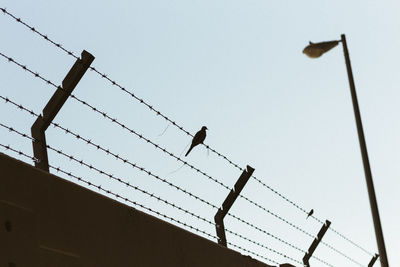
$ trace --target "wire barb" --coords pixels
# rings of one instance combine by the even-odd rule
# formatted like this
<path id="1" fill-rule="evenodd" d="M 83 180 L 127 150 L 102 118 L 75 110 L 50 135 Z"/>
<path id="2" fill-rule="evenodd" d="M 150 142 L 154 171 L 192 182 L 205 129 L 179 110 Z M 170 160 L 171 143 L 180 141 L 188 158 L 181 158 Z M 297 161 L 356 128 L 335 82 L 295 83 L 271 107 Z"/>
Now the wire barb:
<path id="1" fill-rule="evenodd" d="M 108 75 L 99 71 L 94 67 L 88 68 L 98 74 L 102 78 L 108 80 L 111 84 L 118 87 L 122 91 L 126 93 L 136 100 L 140 103 L 146 106 L 158 116 L 160 116 L 180 130 L 193 138 L 193 135 L 183 127 L 167 116 L 160 111 L 156 109 L 151 105 L 147 102 L 141 98 L 137 96 L 132 92 L 128 90 L 117 82 L 108 77 Z M 31 31 L 36 34 L 40 36 L 45 40 L 51 43 L 55 46 L 76 59 L 80 58 L 72 52 L 64 48 L 61 44 L 56 42 L 51 39 L 46 35 L 38 31 L 35 27 L 31 26 L 23 21 L 19 18 L 9 12 L 5 8 L 1 8 L 0 10 L 6 15 L 12 18 L 17 22 L 23 25 Z M 281 198 L 285 201 L 293 206 L 303 213 L 307 214 L 308 211 L 286 197 L 254 176 L 252 176 L 253 178 L 266 188 Z M 229 164 L 242 171 L 243 170 L 239 165 L 235 163 L 226 156 L 206 144 L 203 144 L 206 148 L 210 150 L 218 156 L 229 163 Z M 336 230 L 330 228 L 331 232 L 332 231 L 340 237 L 373 257 L 374 254 L 365 249 L 361 246 L 351 240 Z M 325 222 L 313 216 L 312 218 L 322 224 Z M 40 78 L 42 77 L 37 73 L 31 73 Z M 11 62 L 13 62 L 13 58 L 6 58 Z M 24 70 L 28 70 L 25 66 L 21 66 Z M 45 80 L 47 83 L 51 84 L 51 81 Z M 0 55 L 4 56 L 3 54 Z"/>
<path id="2" fill-rule="evenodd" d="M 218 209 L 218 207 L 210 202 L 201 198 L 186 190 L 149 171 L 144 168 L 139 166 L 135 163 L 133 163 L 127 159 L 120 156 L 98 144 L 97 144 L 86 138 L 64 127 L 57 123 L 51 123 L 55 129 L 57 128 L 74 137 L 79 140 L 82 140 L 85 144 L 90 145 L 99 150 L 113 157 L 117 160 L 121 161 L 125 164 L 129 165 L 134 168 L 146 173 L 151 176 L 160 181 L 195 199 L 200 201 L 209 206 L 215 209 Z M 305 251 L 274 235 L 258 227 L 253 224 L 248 222 L 233 214 L 229 213 L 228 215 L 245 224 L 287 245 L 297 250 L 305 253 Z M 0 99 L 5 99 L 11 104 L 18 107 L 27 112 L 36 116 L 40 116 L 21 105 L 16 103 L 9 99 L 0 95 Z M 31 138 L 22 133 L 18 132 L 11 128 L 5 125 L 0 123 L 0 126 L 7 128 L 10 131 L 16 132 L 24 137 Z M 83 161 L 81 160 L 78 162 L 83 166 Z M 58 154 L 62 153 L 61 151 L 57 151 Z M 71 157 L 68 158 L 71 160 Z"/>
<path id="3" fill-rule="evenodd" d="M 186 209 L 181 207 L 176 204 L 162 198 L 156 195 L 131 184 L 127 184 L 126 182 L 119 178 L 119 179 L 113 175 L 103 171 L 100 169 L 80 160 L 78 160 L 73 156 L 63 152 L 62 151 L 51 146 L 47 145 L 47 149 L 48 148 L 67 158 L 79 163 L 81 163 L 85 166 L 90 168 L 101 174 L 126 185 L 133 189 L 142 193 L 148 196 L 164 203 L 191 216 L 196 218 L 211 225 L 215 226 L 215 223 Z M 268 250 L 281 256 L 291 260 L 297 263 L 301 263 L 301 262 L 285 254 L 270 248 L 258 242 L 248 238 L 240 234 L 228 229 L 226 231 L 240 238 L 256 245 L 264 248 Z M 62 172 L 68 176 L 78 178 L 70 172 L 62 171 L 60 167 L 55 168 L 51 166 L 50 167 Z M 1 123 L 0 125 L 8 129 L 23 136 L 23 134 Z M 109 190 L 104 191 L 109 194 L 113 194 L 117 198 L 122 198 L 120 195 L 113 193 Z M 0 145 L 10 150 L 10 146 L 5 146 L 1 144 Z M 92 187 L 94 184 L 90 182 L 85 182 Z M 105 190 L 99 186 L 94 186 L 100 190 Z M 196 228 L 192 226 L 190 226 L 185 223 L 185 227 Z M 17 152 L 22 155 L 27 155 L 22 152 L 18 151 Z M 216 237 L 208 233 L 208 235 L 214 238 Z M 85 181 L 82 177 L 79 181 Z M 139 205 L 135 201 L 135 205 Z M 31 139 L 30 136 L 26 138 Z M 174 220 L 176 223 L 177 221 L 175 218 Z"/>
<path id="4" fill-rule="evenodd" d="M 215 209 L 219 209 L 217 206 L 191 193 L 186 190 L 167 181 L 167 180 L 156 175 L 142 167 L 141 167 L 125 158 L 120 157 L 119 155 L 88 139 L 64 127 L 57 123 L 50 123 L 55 127 L 74 137 L 79 140 L 81 140 L 86 144 L 90 145 L 99 150 L 132 167 L 148 174 L 158 180 L 194 198 Z M 240 194 L 240 197 L 264 211 L 287 224 L 295 229 L 312 238 L 316 237 L 285 219 L 255 202 Z M 245 224 L 273 238 L 286 245 L 304 253 L 305 251 L 282 239 L 248 222 L 233 214 L 228 213 L 228 215 Z M 20 109 L 29 113 L 37 117 L 39 115 L 32 111 L 6 97 L 0 95 L 0 99 L 6 100 L 5 102 L 13 105 Z M 361 266 L 364 266 L 359 263 L 345 254 L 341 252 L 325 242 L 320 242 L 334 251 Z M 19 132 L 12 128 L 0 123 L 1 126 L 26 138 L 33 139 L 25 134 Z M 74 160 L 81 165 L 84 165 L 84 161 L 75 159 L 70 155 L 65 156 L 70 160 Z M 319 258 L 313 255 L 314 258 L 328 266 L 332 266 L 330 264 Z M 59 154 L 65 154 L 60 150 L 51 149 Z M 88 165 L 88 169 L 94 169 L 93 165 Z M 100 174 L 106 174 L 101 170 L 99 170 Z M 125 186 L 130 187 L 129 183 Z M 118 178 L 116 179 L 119 181 L 122 179 Z M 107 175 L 111 178 L 112 175 Z"/>
<path id="5" fill-rule="evenodd" d="M 37 34 L 43 38 L 45 40 L 51 43 L 57 47 L 57 48 L 61 49 L 69 55 L 75 57 L 76 59 L 80 58 L 77 56 L 72 52 L 67 50 L 59 43 L 57 43 L 51 39 L 46 35 L 42 34 L 41 32 L 37 31 L 35 27 L 31 26 L 23 21 L 21 18 L 18 18 L 14 15 L 9 12 L 4 8 L 0 8 L 1 11 L 6 15 L 7 15 L 12 18 L 17 22 L 23 25 L 31 31 Z"/>
<path id="6" fill-rule="evenodd" d="M 49 80 L 44 78 L 38 73 L 33 71 L 20 63 L 16 61 L 12 58 L 7 56 L 4 54 L 0 52 L 0 56 L 1 56 L 6 59 L 10 62 L 15 64 L 20 67 L 24 70 L 29 72 L 36 77 L 39 78 L 48 84 L 53 85 L 51 86 L 57 87 L 56 85 Z"/>

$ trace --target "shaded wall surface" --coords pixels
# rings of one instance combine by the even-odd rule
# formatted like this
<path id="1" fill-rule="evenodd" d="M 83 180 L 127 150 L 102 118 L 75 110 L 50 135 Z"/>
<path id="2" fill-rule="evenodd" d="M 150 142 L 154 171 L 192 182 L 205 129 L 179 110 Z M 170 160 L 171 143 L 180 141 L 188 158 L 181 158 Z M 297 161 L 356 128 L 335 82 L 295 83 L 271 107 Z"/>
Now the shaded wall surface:
<path id="1" fill-rule="evenodd" d="M 0 153 L 0 266 L 15 267 L 29 266 L 54 267 L 96 266 L 94 267 L 158 266 L 241 267 L 265 267 L 269 266 L 232 250 L 220 246 L 213 242 L 113 200 L 53 175 L 41 171 L 31 166 Z"/>

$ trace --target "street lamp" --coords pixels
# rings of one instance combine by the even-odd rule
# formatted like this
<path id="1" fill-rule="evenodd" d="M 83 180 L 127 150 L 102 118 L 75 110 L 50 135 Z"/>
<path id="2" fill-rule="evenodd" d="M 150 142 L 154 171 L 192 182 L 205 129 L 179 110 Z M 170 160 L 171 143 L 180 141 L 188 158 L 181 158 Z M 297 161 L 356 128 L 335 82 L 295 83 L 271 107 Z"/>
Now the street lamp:
<path id="1" fill-rule="evenodd" d="M 311 43 L 303 50 L 303 53 L 312 58 L 317 58 L 336 46 L 341 42 L 343 46 L 344 54 L 349 82 L 352 100 L 356 123 L 364 169 L 368 192 L 372 215 L 374 224 L 375 232 L 379 254 L 382 267 L 389 267 L 384 241 L 378 208 L 375 193 L 367 150 L 363 129 L 361 119 L 359 107 L 353 77 L 345 35 L 343 33 L 340 40 L 316 43 L 309 42 Z"/>

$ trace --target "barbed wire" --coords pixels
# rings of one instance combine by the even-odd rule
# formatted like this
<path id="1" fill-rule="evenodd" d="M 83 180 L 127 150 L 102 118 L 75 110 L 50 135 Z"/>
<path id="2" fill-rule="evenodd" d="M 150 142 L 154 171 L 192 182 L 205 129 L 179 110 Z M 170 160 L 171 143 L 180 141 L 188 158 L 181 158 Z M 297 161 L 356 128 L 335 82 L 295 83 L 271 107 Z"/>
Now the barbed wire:
<path id="1" fill-rule="evenodd" d="M 50 146 L 46 146 L 50 149 L 64 156 L 69 159 L 89 168 L 89 169 L 94 170 L 103 175 L 111 179 L 115 180 L 148 196 L 164 203 L 189 215 L 196 218 L 201 221 L 205 222 L 215 227 L 215 223 L 180 206 L 176 204 L 162 198 L 156 195 L 131 184 L 122 180 L 122 179 L 117 177 L 98 168 L 81 160 L 76 159 L 71 155 L 65 153 Z M 301 262 L 274 249 L 268 247 L 258 242 L 244 236 L 238 233 L 228 229 L 224 229 L 229 233 L 249 242 L 266 249 L 283 257 L 291 260 L 297 263 L 301 263 Z"/>
<path id="2" fill-rule="evenodd" d="M 55 167 L 51 165 L 49 165 L 50 168 L 56 170 L 54 171 L 60 172 L 68 176 L 86 184 L 87 185 L 93 187 L 106 194 L 111 195 L 117 199 L 120 199 L 124 201 L 132 204 L 150 212 L 156 215 L 164 218 L 179 224 L 185 227 L 195 231 L 204 235 L 212 239 L 216 238 L 215 236 L 205 231 L 174 218 L 146 206 L 121 195 L 113 192 L 110 190 L 106 189 L 99 185 L 97 185 L 81 177 L 75 175 L 70 172 L 64 170 L 59 167 Z M 230 245 L 247 253 L 251 254 L 275 264 L 279 264 L 279 262 L 268 258 L 255 252 L 251 251 L 231 242 L 226 242 Z M 12 151 L 20 155 L 30 159 L 36 163 L 37 159 L 11 147 L 10 145 L 5 145 L 0 143 L 0 146 L 8 150 Z"/>
<path id="3" fill-rule="evenodd" d="M 365 266 L 365 264 L 362 264 L 359 262 L 350 257 L 337 249 L 324 241 L 321 240 L 320 243 L 332 250 L 338 254 L 344 257 L 349 260 L 355 264 L 359 266 Z"/>
<path id="4" fill-rule="evenodd" d="M 79 140 L 82 140 L 85 144 L 93 146 L 97 149 L 102 151 L 118 160 L 122 161 L 124 164 L 128 164 L 132 167 L 137 169 L 176 189 L 188 195 L 193 198 L 202 202 L 215 209 L 218 209 L 218 207 L 210 202 L 201 198 L 186 190 L 170 182 L 165 179 L 158 176 L 142 167 L 141 167 L 125 158 L 124 158 L 113 152 L 94 142 L 89 139 L 82 136 L 62 126 L 57 123 L 51 123 L 54 127 L 59 129 L 73 136 Z M 229 212 L 228 215 L 258 231 L 263 233 L 294 249 L 303 253 L 306 253 L 306 251 L 296 246 L 253 224 Z M 0 99 L 2 99 L 18 108 L 27 112 L 34 116 L 38 117 L 39 115 L 33 111 L 26 108 L 22 105 L 18 104 L 6 97 L 0 95 Z M 0 126 L 4 127 L 11 131 L 17 131 L 11 128 L 1 123 L 0 122 Z M 328 265 L 325 261 L 315 256 L 312 256 L 317 260 Z M 19 133 L 21 135 L 25 134 Z"/>
<path id="5" fill-rule="evenodd" d="M 53 127 L 57 127 L 74 136 L 78 139 L 81 139 L 87 143 L 113 156 L 117 159 L 121 160 L 125 163 L 130 164 L 134 167 L 140 170 L 145 172 L 159 180 L 168 183 L 166 180 L 154 175 L 150 172 L 141 167 L 139 167 L 125 159 L 122 158 L 118 155 L 109 151 L 109 149 L 105 149 L 99 145 L 95 144 L 90 140 L 86 138 L 83 138 L 79 135 L 74 133 L 68 129 L 62 127 L 58 124 L 52 122 Z M 241 199 L 242 198 L 278 219 L 284 222 L 290 226 L 312 238 L 315 238 L 315 236 L 309 233 L 292 223 L 288 221 L 282 217 L 269 210 L 255 202 L 244 196 L 240 195 Z M 39 116 L 39 115 L 32 111 L 27 109 L 20 104 L 18 104 L 11 100 L 5 97 L 0 96 L 0 98 L 6 101 L 6 103 L 10 103 L 14 105 L 20 109 L 24 110 L 28 112 L 32 115 Z M 300 251 L 304 252 L 304 251 L 293 245 L 281 239 L 266 231 L 263 231 L 264 233 L 293 248 Z M 212 204 L 207 201 L 203 200 L 196 196 L 188 192 L 187 194 L 213 207 L 218 208 Z M 252 225 L 254 228 L 258 228 L 256 226 L 243 220 L 242 219 L 231 214 L 231 216 L 240 221 L 248 225 Z M 317 257 L 313 257 L 324 264 L 325 262 Z M 42 76 L 41 78 L 42 80 L 47 81 Z M 172 186 L 176 188 L 176 185 L 170 184 Z M 229 189 L 229 187 L 224 185 L 225 188 Z M 351 259 L 348 255 L 344 256 Z M 341 255 L 345 255 L 344 253 L 340 253 Z M 353 262 L 357 262 L 356 261 L 352 259 Z M 336 248 L 334 251 L 338 251 Z M 48 84 L 53 84 L 52 82 Z"/>
<path id="6" fill-rule="evenodd" d="M 147 106 L 148 108 L 156 113 L 188 135 L 192 137 L 195 136 L 181 126 L 180 126 L 175 122 L 159 111 L 153 108 L 152 106 L 142 99 L 138 97 L 133 93 L 129 91 L 124 87 L 115 81 L 108 77 L 109 75 L 102 73 L 92 66 L 88 68 L 95 72 L 103 78 L 107 80 L 113 85 L 117 86 L 123 91 L 127 93 L 137 100 L 141 103 Z M 60 48 L 62 48 L 64 52 L 76 58 L 80 58 L 72 52 L 63 48 L 62 45 L 56 43 L 49 38 L 45 35 L 39 32 L 33 27 L 27 24 L 3 8 L 2 9 L 3 13 L 10 16 L 17 21 L 45 39 L 45 40 L 50 42 Z M 264 186 L 265 186 L 273 192 L 287 201 L 302 211 L 306 213 L 308 212 L 304 209 L 303 209 L 288 199 L 278 192 L 260 181 L 259 179 L 254 178 Z M 206 148 L 210 150 L 226 160 L 232 165 L 239 169 L 239 170 L 243 171 L 243 169 L 237 164 L 232 161 L 227 157 L 223 155 L 209 146 L 205 144 L 203 144 Z M 325 223 L 321 221 L 322 224 Z"/>
<path id="7" fill-rule="evenodd" d="M 199 220 L 207 223 L 215 227 L 215 223 L 180 206 L 174 203 L 164 199 L 156 195 L 138 187 L 130 183 L 125 181 L 121 178 L 109 173 L 82 160 L 79 160 L 72 155 L 64 152 L 49 145 L 46 145 L 47 148 L 68 159 L 97 172 L 102 175 L 106 176 L 108 178 L 116 181 L 123 184 L 128 187 L 140 192 L 148 196 L 164 203 L 167 205 L 198 219 Z M 245 236 L 234 231 L 229 229 L 225 229 L 225 231 L 231 234 L 249 242 L 253 244 L 268 250 L 283 257 L 293 261 L 294 262 L 302 264 L 301 262 L 283 253 L 269 247 L 259 242 L 253 240 Z M 6 128 L 12 132 L 31 140 L 31 141 L 35 141 L 35 139 L 10 127 L 0 123 L 0 126 Z M 332 267 L 332 265 L 327 265 Z"/>
<path id="8" fill-rule="evenodd" d="M 70 97 L 76 100 L 82 104 L 88 107 L 93 111 L 99 114 L 113 123 L 118 125 L 125 130 L 126 130 L 147 142 L 163 152 L 181 162 L 192 169 L 201 174 L 210 180 L 220 185 L 226 189 L 230 191 L 230 187 L 221 182 L 217 179 L 211 176 L 192 165 L 159 145 L 153 142 L 149 139 L 138 133 L 134 130 L 128 127 L 123 123 L 116 119 L 111 117 L 105 112 L 101 111 L 92 105 L 83 100 L 79 99 L 75 95 L 71 94 Z M 246 197 L 241 195 L 239 196 L 254 205 L 262 209 L 277 218 L 280 219 L 289 225 L 299 230 L 301 229 L 298 227 L 272 212 Z M 56 88 L 63 89 L 60 87 L 58 87 L 53 83 L 42 76 L 31 70 L 25 66 L 24 69 L 29 69 L 31 74 L 36 73 L 35 77 L 39 77 L 42 80 Z M 21 67 L 25 65 L 23 65 L 14 60 L 8 60 L 11 62 Z M 314 238 L 314 236 L 308 233 L 303 230 L 302 232 Z M 4 55 L 7 60 L 11 58 Z"/>
<path id="9" fill-rule="evenodd" d="M 200 201 L 215 209 L 219 209 L 217 206 L 191 193 L 180 187 L 175 185 L 160 177 L 154 174 L 142 167 L 136 165 L 128 160 L 123 158 L 107 149 L 105 149 L 101 146 L 79 135 L 68 129 L 63 127 L 56 123 L 52 123 L 53 126 L 62 130 L 67 134 L 72 135 L 78 139 L 83 141 L 87 144 L 90 144 L 96 148 L 101 150 L 110 155 L 155 178 Z M 307 253 L 305 250 L 301 249 L 296 246 L 253 224 L 244 220 L 241 218 L 229 212 L 228 215 L 245 224 L 277 240 L 282 243 L 303 253 Z M 6 103 L 10 103 L 34 116 L 40 116 L 32 111 L 19 104 L 17 104 L 11 100 L 0 95 L 0 98 L 6 101 Z M 329 248 L 350 260 L 360 266 L 364 266 L 363 265 L 325 242 L 321 242 Z M 0 122 L 0 126 L 7 129 L 12 132 L 16 133 L 32 141 L 35 139 L 10 127 Z M 86 166 L 92 169 L 92 167 L 88 165 L 83 164 L 83 161 L 79 161 L 69 155 L 62 152 L 47 145 L 48 148 L 68 158 Z M 325 261 L 314 255 L 312 257 L 328 266 L 332 266 Z M 299 231 L 302 231 L 311 237 L 314 237 L 308 233 L 294 225 Z M 96 169 L 95 170 L 100 173 L 103 174 L 100 170 Z M 281 220 L 285 220 L 281 216 Z"/>
<path id="10" fill-rule="evenodd" d="M 370 256 L 374 256 L 375 254 L 372 253 L 367 250 L 350 239 L 336 230 L 335 228 L 331 227 L 328 229 L 343 239 L 350 243 L 354 246 L 358 248 L 363 251 Z M 380 260 L 380 259 L 381 258 L 377 259 Z"/>
<path id="11" fill-rule="evenodd" d="M 30 159 L 34 162 L 38 162 L 38 158 L 37 160 L 35 157 L 27 155 L 27 154 L 19 150 L 14 149 L 14 148 L 9 145 L 5 145 L 1 143 L 0 142 L 0 146 L 4 148 L 5 150 L 9 150 L 14 152 L 21 156 L 22 156 L 26 157 Z"/>
<path id="12" fill-rule="evenodd" d="M 103 78 L 109 81 L 113 85 L 118 87 L 124 92 L 128 94 L 135 99 L 146 106 L 158 116 L 160 116 L 188 135 L 192 137 L 194 136 L 173 120 L 168 117 L 156 109 L 141 98 L 140 98 L 130 91 L 115 81 L 108 77 L 108 75 L 99 71 L 94 67 L 89 67 L 90 70 L 94 71 Z M 77 59 L 80 58 L 72 52 L 64 48 L 61 44 L 56 42 L 52 40 L 47 36 L 38 31 L 32 26 L 24 22 L 19 18 L 9 12 L 4 8 L 0 8 L 0 9 L 4 14 L 9 16 L 19 23 L 23 25 L 32 31 L 40 36 L 45 40 L 51 43 L 62 50 L 69 55 Z M 266 184 L 256 177 L 252 176 L 253 178 L 263 186 L 305 214 L 309 213 L 307 210 L 301 207 L 293 201 L 283 195 L 276 190 Z M 333 232 L 342 238 L 371 256 L 375 255 L 364 248 L 342 234 L 333 228 L 328 228 Z M 244 170 L 237 164 L 221 153 L 207 145 L 203 144 L 206 148 L 210 150 L 217 155 L 225 160 L 231 165 L 237 168 L 242 171 Z M 322 224 L 325 224 L 322 220 L 312 215 L 311 218 Z"/>
<path id="13" fill-rule="evenodd" d="M 15 20 L 17 22 L 23 25 L 33 32 L 37 34 L 47 41 L 51 43 L 56 46 L 56 47 L 61 49 L 69 55 L 75 57 L 77 60 L 78 58 L 73 52 L 69 51 L 63 47 L 61 43 L 57 43 L 55 42 L 46 35 L 43 34 L 35 29 L 35 27 L 33 27 L 24 22 L 21 18 L 19 18 L 12 14 L 7 11 L 6 8 L 0 8 L 0 9 L 4 14 L 9 16 Z"/>
<path id="14" fill-rule="evenodd" d="M 228 190 L 231 190 L 228 186 L 216 179 L 204 172 L 172 153 L 168 151 L 164 148 L 147 138 L 143 135 L 132 129 L 128 127 L 115 118 L 113 118 L 106 113 L 98 109 L 92 105 L 85 101 L 77 97 L 73 94 L 70 94 L 70 97 L 75 100 L 87 107 L 96 113 L 99 114 L 113 123 L 117 124 L 117 125 L 135 135 L 141 139 L 154 146 L 155 148 L 160 150 L 166 154 L 172 157 L 199 173 L 216 183 L 222 186 Z M 0 52 L 0 56 L 6 58 L 9 62 L 13 63 L 27 71 L 48 84 L 56 88 L 63 89 L 62 87 L 59 87 L 49 80 L 45 78 L 38 73 L 33 71 L 24 65 L 18 62 L 12 58 L 7 56 Z"/>
<path id="15" fill-rule="evenodd" d="M 221 182 L 215 178 L 202 171 L 174 154 L 140 134 L 134 130 L 128 127 L 123 123 L 116 119 L 111 117 L 105 112 L 101 111 L 92 105 L 83 100 L 79 99 L 75 95 L 71 94 L 70 97 L 74 99 L 80 103 L 88 107 L 93 111 L 99 114 L 113 123 L 118 125 L 125 130 L 126 130 L 147 142 L 163 152 L 181 162 L 192 169 L 206 177 L 210 180 L 220 185 L 226 189 L 230 191 L 230 187 Z M 62 87 L 57 87 L 54 83 L 35 72 L 30 69 L 24 65 L 5 55 L 0 52 L 0 55 L 7 59 L 8 61 L 17 65 L 25 70 L 27 70 L 36 77 L 44 81 L 48 84 L 53 86 L 53 87 L 62 89 Z M 270 214 L 279 219 L 298 230 L 313 238 L 315 237 L 279 216 L 246 197 L 242 195 L 239 196 L 252 204 L 253 204 Z"/>
<path id="16" fill-rule="evenodd" d="M 192 137 L 194 136 L 192 134 L 174 121 L 159 111 L 142 99 L 138 97 L 132 92 L 129 91 L 124 87 L 115 81 L 111 79 L 108 75 L 99 71 L 94 67 L 90 66 L 89 69 L 95 72 L 103 78 L 109 81 L 113 85 L 119 87 L 123 91 L 143 104 L 170 123 L 188 135 Z M 63 51 L 77 59 L 78 57 L 72 52 L 63 48 L 61 44 L 57 44 L 57 43 L 53 41 L 45 35 L 39 32 L 33 27 L 27 24 L 20 19 L 15 16 L 4 9 L 1 9 L 4 14 L 8 15 L 40 36 L 63 50 Z M 273 192 L 299 209 L 303 212 L 307 214 L 307 211 L 288 199 L 278 192 L 265 184 L 255 177 L 254 178 L 264 186 L 265 186 Z M 209 146 L 205 144 L 203 144 L 205 147 L 224 159 L 239 170 L 243 171 L 243 169 L 237 164 L 232 161 L 228 158 Z M 324 223 L 321 221 L 322 225 Z"/>
<path id="17" fill-rule="evenodd" d="M 16 61 L 12 58 L 7 56 L 4 54 L 0 52 L 0 56 L 4 57 L 6 59 L 10 62 L 15 64 L 20 67 L 24 70 L 29 72 L 30 73 L 35 76 L 35 77 L 40 79 L 48 84 L 49 84 L 57 88 L 57 86 L 49 80 L 46 79 L 37 72 L 32 71 L 31 69 L 27 68 L 27 66 L 20 63 Z"/>
<path id="18" fill-rule="evenodd" d="M 226 185 L 198 169 L 171 153 L 167 151 L 163 148 L 158 145 L 153 143 L 153 142 L 139 134 L 138 135 L 135 131 L 136 134 L 143 139 L 149 143 L 160 149 L 171 156 L 179 160 L 193 169 L 197 171 L 210 179 L 215 182 L 221 185 L 228 190 L 230 190 L 230 188 Z M 278 215 L 265 208 L 253 201 L 244 196 L 241 195 L 239 196 L 243 198 L 252 204 L 263 210 L 291 226 L 307 235 L 312 238 L 315 238 L 315 236 L 305 231 L 298 227 L 294 224 L 289 222 Z M 120 125 L 125 129 L 128 129 L 131 133 L 131 131 L 134 132 L 133 130 L 126 127 L 126 126 L 115 119 L 112 119 L 112 121 Z M 0 97 L 3 99 L 7 102 L 13 102 L 8 99 L 8 98 Z M 23 105 L 14 104 L 20 108 L 21 109 L 25 109 L 21 106 Z M 107 115 L 103 115 L 103 116 L 111 118 Z M 32 112 L 26 109 L 25 110 L 30 112 L 32 115 Z M 45 81 L 47 79 L 41 78 Z M 101 115 L 103 113 L 99 111 Z"/>

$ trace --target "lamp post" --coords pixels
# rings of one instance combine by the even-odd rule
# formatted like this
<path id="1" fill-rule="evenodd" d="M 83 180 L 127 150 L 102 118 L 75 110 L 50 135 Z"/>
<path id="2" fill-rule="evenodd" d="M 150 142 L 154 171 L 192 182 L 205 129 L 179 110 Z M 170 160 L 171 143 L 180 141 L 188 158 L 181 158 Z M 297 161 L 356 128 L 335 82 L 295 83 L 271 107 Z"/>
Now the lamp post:
<path id="1" fill-rule="evenodd" d="M 341 34 L 341 40 L 332 41 L 317 43 L 310 43 L 302 52 L 312 58 L 317 58 L 337 45 L 340 41 L 343 46 L 344 54 L 346 65 L 350 88 L 353 106 L 357 129 L 363 164 L 371 209 L 379 254 L 382 267 L 389 267 L 388 262 L 380 219 L 376 198 L 370 166 L 361 118 L 354 82 L 347 45 L 345 35 Z"/>

